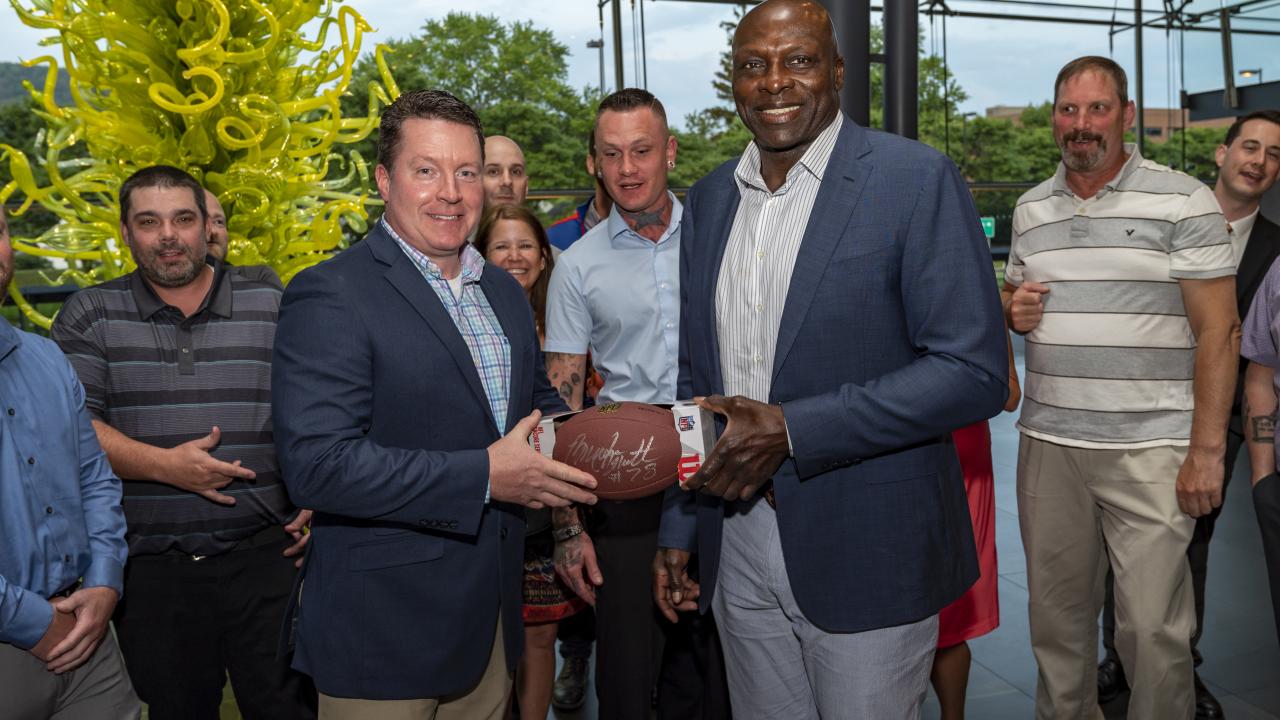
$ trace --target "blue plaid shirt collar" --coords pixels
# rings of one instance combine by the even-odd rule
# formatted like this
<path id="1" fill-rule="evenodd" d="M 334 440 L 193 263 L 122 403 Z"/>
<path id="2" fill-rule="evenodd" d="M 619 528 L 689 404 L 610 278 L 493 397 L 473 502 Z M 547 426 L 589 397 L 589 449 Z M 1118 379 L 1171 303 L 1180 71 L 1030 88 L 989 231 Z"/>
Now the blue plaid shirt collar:
<path id="1" fill-rule="evenodd" d="M 446 280 L 439 268 L 433 260 L 412 246 L 398 235 L 383 216 L 379 221 L 386 232 L 392 237 L 402 250 L 428 279 Z M 462 249 L 460 258 L 462 269 L 461 277 L 464 284 L 479 283 L 486 263 L 483 257 L 474 247 L 471 243 L 466 243 Z"/>

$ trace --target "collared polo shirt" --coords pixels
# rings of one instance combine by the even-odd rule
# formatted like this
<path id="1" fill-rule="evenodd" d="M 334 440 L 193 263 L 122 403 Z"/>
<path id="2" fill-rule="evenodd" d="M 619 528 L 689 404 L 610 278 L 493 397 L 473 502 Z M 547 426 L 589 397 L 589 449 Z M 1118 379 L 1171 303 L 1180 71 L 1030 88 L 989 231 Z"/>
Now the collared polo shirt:
<path id="1" fill-rule="evenodd" d="M 1196 343 L 1183 302 L 1179 280 L 1218 278 L 1235 274 L 1235 262 L 1224 219 L 1211 190 L 1195 179 L 1141 157 L 1133 145 L 1125 145 L 1130 157 L 1116 176 L 1092 198 L 1077 198 L 1067 185 L 1065 168 L 1060 165 L 1057 174 L 1022 196 L 1015 208 L 1007 281 L 1016 286 L 1028 281 L 1047 284 L 1050 290 L 1043 298 L 1044 313 L 1038 326 L 1027 335 L 1026 366 L 1019 430 L 1038 439 L 1074 447 L 1111 449 L 1188 445 L 1194 404 L 1193 380 Z"/>
<path id="2" fill-rule="evenodd" d="M 559 257 L 548 288 L 545 351 L 581 355 L 590 351 L 594 365 L 604 380 L 598 402 L 630 401 L 660 404 L 675 401 L 679 342 L 679 256 L 681 203 L 671 194 L 673 206 L 670 222 L 656 243 L 637 234 L 627 224 L 616 205 L 605 222 L 596 225 Z"/>
<path id="3" fill-rule="evenodd" d="M 234 268 L 217 265 L 209 295 L 191 318 L 161 301 L 139 271 L 78 292 L 69 299 L 55 320 L 50 334 L 66 354 L 84 386 L 89 414 L 134 440 L 166 449 L 206 436 L 215 425 L 221 430 L 221 442 L 210 454 L 222 461 L 239 461 L 257 474 L 254 480 L 236 480 L 219 491 L 237 499 L 230 507 L 167 484 L 123 478 L 130 555 L 176 552 L 194 555 L 216 555 L 269 526 L 285 524 L 295 511 L 278 470 L 271 423 L 271 356 L 282 288 L 266 279 L 247 279 Z"/>

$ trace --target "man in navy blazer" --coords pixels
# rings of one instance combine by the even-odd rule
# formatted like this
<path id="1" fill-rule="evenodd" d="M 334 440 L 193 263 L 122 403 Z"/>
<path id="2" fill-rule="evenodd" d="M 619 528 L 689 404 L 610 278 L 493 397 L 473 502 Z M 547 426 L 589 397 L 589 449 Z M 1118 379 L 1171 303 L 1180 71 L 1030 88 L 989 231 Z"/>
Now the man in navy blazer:
<path id="1" fill-rule="evenodd" d="M 482 208 L 483 133 L 473 110 L 446 92 L 418 91 L 404 94 L 382 115 L 376 180 L 387 210 L 364 241 L 292 280 L 282 302 L 273 363 L 273 421 L 280 462 L 292 499 L 314 510 L 310 546 L 295 597 L 296 614 L 285 630 L 296 635 L 295 668 L 311 674 L 320 693 L 321 718 L 503 718 L 513 670 L 522 650 L 521 583 L 524 519 L 522 509 L 594 501 L 592 477 L 532 451 L 526 441 L 540 414 L 565 408 L 546 380 L 530 307 L 518 284 L 465 243 Z"/>
<path id="2" fill-rule="evenodd" d="M 838 93 L 844 75 L 826 11 L 813 0 L 767 0 L 744 17 L 733 39 L 733 91 L 739 115 L 755 137 L 742 159 L 725 164 L 691 188 L 685 206 L 682 263 L 681 391 L 726 419 L 721 437 L 682 498 L 673 490 L 662 528 L 663 561 L 655 564 L 655 598 L 660 606 L 691 609 L 697 590 L 683 572 L 689 549 L 701 552 L 701 607 L 714 606 L 725 650 L 735 718 L 918 718 L 936 642 L 938 610 L 962 594 L 979 575 L 962 477 L 949 432 L 1000 412 L 1007 393 L 1006 343 L 989 252 L 964 180 L 947 158 L 916 142 L 862 128 L 840 115 Z"/>

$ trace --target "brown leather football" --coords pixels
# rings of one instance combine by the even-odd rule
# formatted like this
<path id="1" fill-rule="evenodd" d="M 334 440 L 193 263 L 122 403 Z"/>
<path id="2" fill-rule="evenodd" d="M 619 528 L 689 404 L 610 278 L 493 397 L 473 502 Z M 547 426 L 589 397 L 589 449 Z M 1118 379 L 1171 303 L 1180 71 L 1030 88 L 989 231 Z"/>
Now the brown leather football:
<path id="1" fill-rule="evenodd" d="M 623 500 L 645 497 L 660 492 L 675 482 L 682 449 L 671 411 L 643 403 L 621 402 L 594 406 L 572 417 L 556 429 L 553 458 L 594 475 L 598 483 L 595 493 L 601 499 Z"/>

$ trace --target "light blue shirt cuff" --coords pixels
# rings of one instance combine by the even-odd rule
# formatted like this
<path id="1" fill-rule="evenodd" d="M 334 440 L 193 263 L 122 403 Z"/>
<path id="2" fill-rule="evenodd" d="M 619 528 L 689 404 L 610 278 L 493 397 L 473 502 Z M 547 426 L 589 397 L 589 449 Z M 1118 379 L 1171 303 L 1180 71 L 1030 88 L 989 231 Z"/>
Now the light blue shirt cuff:
<path id="1" fill-rule="evenodd" d="M 108 587 L 115 590 L 119 596 L 123 596 L 123 565 L 114 558 L 104 557 L 94 557 L 84 574 L 82 580 L 82 587 Z"/>
<path id="2" fill-rule="evenodd" d="M 9 589 L 13 594 L 7 600 L 16 603 L 16 610 L 0 634 L 0 641 L 8 642 L 22 650 L 29 650 L 37 644 L 51 625 L 53 614 L 52 606 L 45 598 L 28 590 L 10 585 Z"/>

